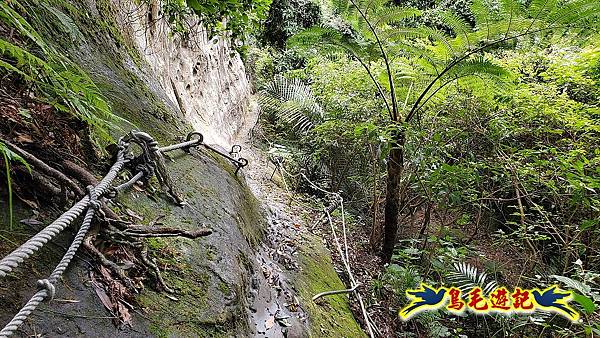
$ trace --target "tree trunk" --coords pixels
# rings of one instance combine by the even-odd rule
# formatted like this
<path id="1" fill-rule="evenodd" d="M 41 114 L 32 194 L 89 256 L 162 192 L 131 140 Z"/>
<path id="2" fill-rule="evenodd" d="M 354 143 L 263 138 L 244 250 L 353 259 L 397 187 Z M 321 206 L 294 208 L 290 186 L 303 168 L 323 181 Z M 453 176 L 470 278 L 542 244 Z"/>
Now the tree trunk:
<path id="1" fill-rule="evenodd" d="M 404 164 L 404 148 L 405 138 L 404 131 L 400 130 L 394 136 L 396 141 L 391 150 L 387 164 L 387 182 L 385 210 L 384 229 L 384 240 L 382 254 L 383 263 L 389 263 L 391 259 L 396 242 L 396 238 L 398 230 L 398 221 L 401 203 L 401 186 Z"/>

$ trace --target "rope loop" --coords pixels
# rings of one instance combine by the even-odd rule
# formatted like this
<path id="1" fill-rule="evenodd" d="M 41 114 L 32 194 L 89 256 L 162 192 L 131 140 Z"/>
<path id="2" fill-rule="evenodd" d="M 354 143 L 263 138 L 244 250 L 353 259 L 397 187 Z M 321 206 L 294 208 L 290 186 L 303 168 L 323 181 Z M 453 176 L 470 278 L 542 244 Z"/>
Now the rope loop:
<path id="1" fill-rule="evenodd" d="M 38 290 L 46 290 L 48 294 L 46 298 L 47 301 L 51 301 L 54 298 L 56 289 L 54 285 L 47 279 L 41 279 L 37 281 L 37 286 Z"/>
<path id="2" fill-rule="evenodd" d="M 142 163 L 138 164 L 135 168 L 135 172 L 142 172 L 143 174 L 143 180 L 145 181 L 149 181 L 151 177 L 153 177 L 155 173 L 154 164 L 154 162 L 149 163 Z"/>
<path id="3" fill-rule="evenodd" d="M 96 211 L 98 211 L 100 209 L 101 205 L 97 198 L 95 191 L 95 187 L 93 185 L 89 185 L 85 188 L 87 188 L 89 197 L 89 206 L 95 210 Z"/>

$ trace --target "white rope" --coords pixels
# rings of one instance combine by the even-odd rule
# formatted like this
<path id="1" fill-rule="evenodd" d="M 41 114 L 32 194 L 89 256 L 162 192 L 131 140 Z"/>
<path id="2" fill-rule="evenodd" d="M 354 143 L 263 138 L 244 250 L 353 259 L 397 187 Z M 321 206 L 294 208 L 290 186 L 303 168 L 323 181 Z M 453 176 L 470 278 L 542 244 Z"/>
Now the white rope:
<path id="1" fill-rule="evenodd" d="M 106 194 L 108 198 L 114 198 L 118 192 L 128 189 L 145 175 L 151 176 L 154 172 L 155 161 L 153 157 L 163 152 L 194 146 L 202 143 L 202 139 L 190 140 L 181 143 L 159 148 L 157 143 L 149 134 L 137 131 L 132 131 L 126 140 L 120 139 L 118 145 L 119 149 L 116 161 L 102 180 L 95 187 L 89 186 L 87 195 L 79 201 L 57 219 L 18 248 L 0 260 L 0 278 L 4 277 L 66 228 L 86 210 L 81 226 L 69 248 L 48 279 L 38 280 L 37 285 L 39 290 L 0 332 L 0 338 L 4 338 L 12 335 L 37 307 L 47 298 L 52 299 L 55 293 L 55 284 L 66 270 L 89 230 L 95 213 L 100 207 L 98 200 Z M 136 143 L 146 151 L 141 157 L 142 162 L 137 164 L 145 170 L 140 170 L 129 181 L 112 188 L 110 186 L 124 166 L 133 159 L 130 150 L 130 141 Z"/>
<path id="2" fill-rule="evenodd" d="M 160 148 L 152 136 L 144 132 L 132 131 L 125 141 L 122 137 L 118 143 L 119 150 L 116 161 L 98 185 L 88 187 L 88 194 L 50 224 L 18 248 L 0 260 L 0 278 L 4 277 L 66 228 L 85 211 L 85 215 L 81 226 L 69 248 L 48 279 L 42 279 L 37 281 L 38 290 L 25 305 L 0 332 L 0 338 L 4 338 L 13 334 L 42 302 L 47 298 L 53 300 L 56 289 L 55 284 L 61 277 L 71 262 L 89 230 L 95 213 L 100 207 L 98 200 L 106 195 L 107 198 L 114 198 L 120 192 L 130 188 L 145 175 L 148 180 L 154 173 L 155 167 L 160 165 L 156 160 L 162 153 L 178 149 L 185 149 L 202 144 L 202 133 L 189 133 L 187 141 Z M 130 180 L 115 187 L 111 188 L 111 184 L 126 164 L 134 160 L 130 148 L 130 142 L 134 142 L 144 149 L 144 154 L 140 155 L 141 163 L 137 161 L 136 173 Z M 245 159 L 237 159 L 238 169 L 248 164 Z M 193 134 L 199 135 L 199 139 L 190 139 Z M 219 153 L 228 158 L 229 156 Z"/>
<path id="3" fill-rule="evenodd" d="M 54 283 L 58 281 L 70 263 L 90 228 L 94 213 L 99 209 L 100 205 L 97 199 L 102 183 L 95 187 L 92 186 L 88 187 L 89 192 L 88 197 L 89 206 L 83 220 L 82 225 L 69 248 L 48 279 L 38 280 L 37 283 L 39 290 L 0 332 L 0 338 L 4 338 L 12 335 L 37 307 L 43 301 L 49 296 L 50 301 L 54 297 L 55 291 Z"/>
<path id="4" fill-rule="evenodd" d="M 87 196 L 83 198 L 67 211 L 60 216 L 53 222 L 15 250 L 0 260 L 0 278 L 4 277 L 26 259 L 41 248 L 66 228 L 88 208 L 91 202 Z M 120 146 L 120 150 L 117 156 L 117 160 L 107 174 L 97 186 L 95 190 L 98 196 L 102 196 L 108 190 L 109 186 L 116 177 L 118 173 L 129 160 L 124 154 L 128 150 L 128 146 L 124 141 Z"/>

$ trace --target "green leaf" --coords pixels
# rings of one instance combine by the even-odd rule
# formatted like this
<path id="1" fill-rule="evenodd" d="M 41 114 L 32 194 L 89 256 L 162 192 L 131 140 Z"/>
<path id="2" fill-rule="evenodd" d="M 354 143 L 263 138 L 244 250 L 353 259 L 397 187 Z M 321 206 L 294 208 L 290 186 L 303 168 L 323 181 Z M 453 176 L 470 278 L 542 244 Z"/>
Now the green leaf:
<path id="1" fill-rule="evenodd" d="M 573 301 L 576 302 L 581 305 L 584 310 L 587 314 L 589 314 L 593 313 L 596 309 L 597 308 L 592 299 L 578 293 L 573 292 Z"/>
<path id="2" fill-rule="evenodd" d="M 567 288 L 571 289 L 575 289 L 580 292 L 585 294 L 589 294 L 591 292 L 591 288 L 590 286 L 586 284 L 570 278 L 565 276 L 555 275 L 550 275 L 550 277 L 554 278 L 558 281 L 563 283 Z"/>
<path id="3" fill-rule="evenodd" d="M 597 220 L 591 220 L 587 219 L 589 220 L 584 220 L 579 227 L 580 230 L 582 231 L 587 230 L 593 227 L 593 226 L 597 226 L 600 222 Z"/>
<path id="4" fill-rule="evenodd" d="M 198 0 L 187 0 L 187 2 L 188 6 L 192 8 L 192 9 L 196 11 L 200 11 L 202 8 L 202 7 Z"/>

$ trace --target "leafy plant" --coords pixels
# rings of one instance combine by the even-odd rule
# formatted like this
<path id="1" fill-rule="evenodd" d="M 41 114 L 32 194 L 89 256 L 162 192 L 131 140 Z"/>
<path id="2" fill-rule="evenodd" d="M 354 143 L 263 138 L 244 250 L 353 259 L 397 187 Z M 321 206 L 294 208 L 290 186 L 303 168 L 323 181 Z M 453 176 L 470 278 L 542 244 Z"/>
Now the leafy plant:
<path id="1" fill-rule="evenodd" d="M 162 3 L 162 9 L 167 19 L 171 24 L 176 32 L 187 34 L 188 24 L 185 22 L 191 13 L 197 16 L 208 33 L 208 37 L 211 38 L 218 34 L 224 34 L 230 36 L 234 43 L 239 40 L 244 41 L 249 33 L 257 30 L 267 15 L 271 0 L 227 0 L 219 1 L 197 0 L 163 0 Z"/>
<path id="2" fill-rule="evenodd" d="M 336 53 L 343 53 L 360 63 L 377 89 L 378 97 L 385 103 L 385 110 L 393 127 L 388 149 L 384 242 L 382 255 L 385 261 L 391 260 L 398 230 L 398 218 L 408 199 L 407 194 L 411 185 L 405 166 L 405 154 L 407 135 L 411 123 L 425 110 L 440 104 L 435 98 L 447 91 L 448 86 L 461 82 L 468 84 L 481 79 L 486 79 L 501 83 L 507 73 L 503 67 L 493 62 L 486 54 L 498 48 L 512 48 L 518 40 L 526 37 L 547 38 L 549 33 L 570 30 L 576 32 L 582 32 L 577 25 L 598 16 L 600 4 L 592 0 L 581 0 L 562 5 L 557 2 L 544 0 L 534 1 L 525 6 L 515 0 L 504 1 L 498 4 L 476 0 L 470 8 L 476 25 L 473 31 L 457 14 L 439 9 L 438 13 L 452 32 L 450 36 L 434 27 L 413 27 L 411 20 L 423 14 L 421 10 L 391 6 L 383 1 L 334 1 L 335 8 L 341 19 L 332 23 L 327 27 L 313 28 L 299 34 L 289 40 L 289 45 L 330 56 Z M 376 73 L 373 64 L 382 66 L 384 72 Z"/>
<path id="3" fill-rule="evenodd" d="M 265 21 L 264 28 L 261 34 L 261 40 L 280 49 L 284 48 L 286 39 L 304 29 L 317 25 L 321 19 L 321 10 L 318 4 L 310 0 L 274 0 L 270 7 L 269 13 Z"/>
<path id="4" fill-rule="evenodd" d="M 5 169 L 5 173 L 7 181 L 8 200 L 9 206 L 9 226 L 12 230 L 13 220 L 13 204 L 12 187 L 12 183 L 10 171 L 10 163 L 15 161 L 25 165 L 29 172 L 31 172 L 31 168 L 25 160 L 17 154 L 11 151 L 4 143 L 0 142 L 0 153 L 4 162 Z"/>
<path id="5" fill-rule="evenodd" d="M 262 110 L 268 113 L 273 114 L 289 126 L 290 130 L 300 133 L 306 133 L 314 127 L 316 122 L 322 121 L 323 115 L 323 110 L 312 93 L 310 87 L 304 84 L 298 79 L 289 79 L 282 76 L 278 76 L 271 82 L 266 85 L 261 91 L 259 102 Z"/>
<path id="6" fill-rule="evenodd" d="M 446 277 L 450 285 L 456 286 L 465 294 L 469 292 L 472 288 L 477 286 L 481 287 L 484 295 L 487 295 L 496 289 L 499 286 L 495 280 L 489 280 L 487 273 L 479 271 L 476 267 L 464 262 L 463 262 L 453 264 L 454 270 L 448 272 Z"/>
<path id="7" fill-rule="evenodd" d="M 110 107 L 101 95 L 100 91 L 87 74 L 78 66 L 46 42 L 27 20 L 6 2 L 0 2 L 0 21 L 12 28 L 25 39 L 27 43 L 32 43 L 34 47 L 22 46 L 4 39 L 0 39 L 0 52 L 11 61 L 0 61 L 0 68 L 9 73 L 21 77 L 26 81 L 32 83 L 46 99 L 48 103 L 59 111 L 72 115 L 85 122 L 93 128 L 100 140 L 107 141 L 111 139 L 107 128 L 114 127 L 113 120 L 125 121 L 112 113 Z M 27 1 L 21 5 L 13 4 L 19 11 L 33 15 L 32 11 L 27 11 Z"/>

